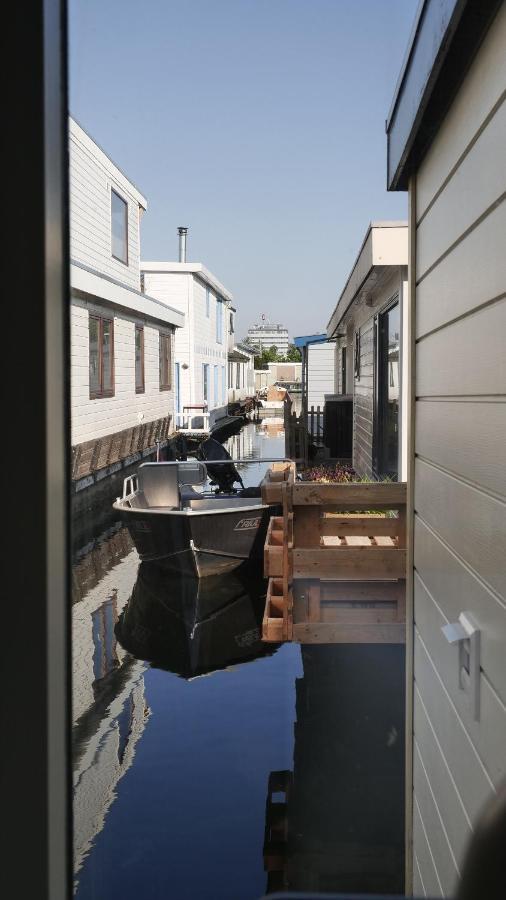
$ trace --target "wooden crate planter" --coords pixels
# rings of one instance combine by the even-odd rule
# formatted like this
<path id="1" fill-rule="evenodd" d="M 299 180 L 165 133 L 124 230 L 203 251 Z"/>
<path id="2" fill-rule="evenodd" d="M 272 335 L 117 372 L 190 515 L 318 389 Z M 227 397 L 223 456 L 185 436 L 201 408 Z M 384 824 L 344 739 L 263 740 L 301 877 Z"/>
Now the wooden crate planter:
<path id="1" fill-rule="evenodd" d="M 355 483 L 319 485 L 285 481 L 280 488 L 283 516 L 271 517 L 264 552 L 264 574 L 270 579 L 263 628 L 263 640 L 295 640 L 303 642 L 400 642 L 404 640 L 405 616 L 406 531 L 405 505 L 407 485 L 398 483 Z M 395 511 L 395 515 L 369 512 L 370 509 Z"/>
<path id="2" fill-rule="evenodd" d="M 282 504 L 282 489 L 283 485 L 293 485 L 295 480 L 295 463 L 291 462 L 280 461 L 272 464 L 261 483 L 262 498 L 262 502 L 269 505 Z"/>
<path id="3" fill-rule="evenodd" d="M 292 629 L 293 617 L 292 613 L 293 601 L 290 589 L 286 590 L 283 584 L 283 579 L 270 578 L 268 584 L 266 603 L 262 625 L 262 637 L 264 641 L 277 643 L 285 641 L 292 640 Z"/>

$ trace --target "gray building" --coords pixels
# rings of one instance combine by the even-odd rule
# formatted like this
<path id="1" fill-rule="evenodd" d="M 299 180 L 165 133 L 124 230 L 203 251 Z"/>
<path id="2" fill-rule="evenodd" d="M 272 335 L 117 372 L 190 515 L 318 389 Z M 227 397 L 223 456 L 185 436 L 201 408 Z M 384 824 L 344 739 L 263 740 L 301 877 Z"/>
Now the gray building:
<path id="1" fill-rule="evenodd" d="M 256 346 L 261 350 L 275 346 L 280 356 L 286 356 L 290 342 L 288 330 L 282 324 L 261 323 L 257 324 L 248 329 L 246 340 L 249 344 Z"/>

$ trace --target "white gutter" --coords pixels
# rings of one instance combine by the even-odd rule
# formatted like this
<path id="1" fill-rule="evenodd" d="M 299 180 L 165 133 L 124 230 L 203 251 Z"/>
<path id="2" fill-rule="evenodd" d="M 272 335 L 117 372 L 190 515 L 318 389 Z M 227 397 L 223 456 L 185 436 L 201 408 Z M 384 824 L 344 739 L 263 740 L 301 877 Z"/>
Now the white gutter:
<path id="1" fill-rule="evenodd" d="M 183 327 L 185 318 L 183 313 L 149 296 L 80 265 L 72 261 L 71 266 L 71 289 L 78 291 L 130 313 L 134 313 L 174 327 Z"/>

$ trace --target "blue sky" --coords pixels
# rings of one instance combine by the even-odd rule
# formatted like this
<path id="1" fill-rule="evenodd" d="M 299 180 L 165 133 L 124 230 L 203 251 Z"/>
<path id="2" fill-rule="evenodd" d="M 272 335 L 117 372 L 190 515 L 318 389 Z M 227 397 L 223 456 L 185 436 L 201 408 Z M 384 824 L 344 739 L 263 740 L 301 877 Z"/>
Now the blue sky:
<path id="1" fill-rule="evenodd" d="M 401 219 L 407 216 L 407 194 L 386 192 L 386 143 L 384 126 L 419 0 L 179 0 L 70 0 L 70 106 L 71 112 L 148 198 L 148 210 L 141 225 L 143 259 L 177 259 L 177 225 L 189 225 L 188 258 L 205 264 L 235 295 L 240 333 L 264 313 L 269 320 L 286 323 L 291 335 L 323 331 L 352 265 L 370 219 Z"/>

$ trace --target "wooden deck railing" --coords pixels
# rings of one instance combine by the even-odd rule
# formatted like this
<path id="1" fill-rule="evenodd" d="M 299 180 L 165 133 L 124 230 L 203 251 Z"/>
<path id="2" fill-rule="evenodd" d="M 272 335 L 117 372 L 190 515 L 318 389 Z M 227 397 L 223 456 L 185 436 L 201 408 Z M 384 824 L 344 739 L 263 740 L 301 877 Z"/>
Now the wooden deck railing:
<path id="1" fill-rule="evenodd" d="M 262 637 L 268 641 L 293 640 L 319 642 L 400 642 L 404 641 L 406 552 L 406 485 L 402 483 L 373 483 L 321 484 L 297 482 L 288 477 L 267 489 L 264 502 L 281 502 L 283 515 L 271 518 L 264 551 L 264 572 L 269 581 Z"/>

